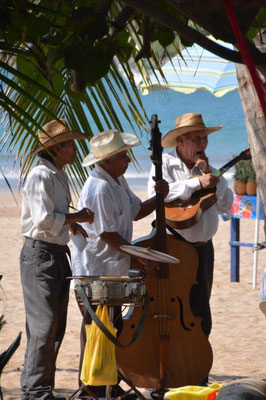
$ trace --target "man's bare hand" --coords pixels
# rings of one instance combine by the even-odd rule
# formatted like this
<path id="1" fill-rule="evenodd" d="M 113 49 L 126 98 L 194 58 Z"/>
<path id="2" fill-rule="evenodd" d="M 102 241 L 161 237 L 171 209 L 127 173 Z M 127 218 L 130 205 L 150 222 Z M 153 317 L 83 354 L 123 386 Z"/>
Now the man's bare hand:
<path id="1" fill-rule="evenodd" d="M 81 210 L 75 213 L 73 213 L 65 214 L 65 218 L 64 225 L 72 225 L 78 222 L 79 223 L 83 223 L 87 222 L 89 223 L 93 223 L 94 219 L 94 213 L 89 209 L 85 207 Z"/>
<path id="2" fill-rule="evenodd" d="M 195 166 L 199 167 L 205 174 L 210 173 L 209 161 L 205 153 L 199 153 L 196 158 Z"/>
<path id="3" fill-rule="evenodd" d="M 75 235 L 78 233 L 82 234 L 85 238 L 88 238 L 88 235 L 84 228 L 79 224 L 77 223 L 72 223 L 69 228 L 72 234 Z"/>
<path id="4" fill-rule="evenodd" d="M 204 175 L 201 175 L 198 177 L 200 181 L 201 187 L 203 189 L 210 189 L 216 187 L 219 181 L 219 177 L 216 176 L 211 173 L 208 173 Z"/>
<path id="5" fill-rule="evenodd" d="M 83 209 L 76 213 L 77 221 L 81 223 L 84 222 L 86 222 L 93 223 L 94 219 L 94 213 L 89 209 L 85 207 Z"/>
<path id="6" fill-rule="evenodd" d="M 156 182 L 154 188 L 156 192 L 162 194 L 165 199 L 169 192 L 169 186 L 167 181 L 163 179 L 156 181 L 156 177 L 153 177 L 153 180 Z"/>

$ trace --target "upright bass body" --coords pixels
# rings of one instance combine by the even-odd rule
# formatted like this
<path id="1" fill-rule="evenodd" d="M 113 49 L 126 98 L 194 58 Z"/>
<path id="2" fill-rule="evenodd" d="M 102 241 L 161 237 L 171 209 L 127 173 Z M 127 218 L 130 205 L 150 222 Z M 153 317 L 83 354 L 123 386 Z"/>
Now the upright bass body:
<path id="1" fill-rule="evenodd" d="M 177 257 L 181 263 L 168 265 L 169 278 L 158 278 L 158 270 L 149 270 L 146 281 L 147 292 L 150 298 L 150 306 L 143 330 L 135 343 L 129 347 L 116 349 L 117 360 L 118 364 L 135 385 L 139 387 L 161 388 L 200 384 L 208 375 L 212 365 L 212 350 L 207 338 L 201 329 L 201 319 L 195 317 L 192 313 L 189 302 L 189 295 L 192 285 L 196 283 L 196 278 L 198 266 L 198 257 L 196 251 L 190 244 L 167 235 L 168 254 Z M 126 342 L 134 330 L 140 317 L 141 307 L 136 307 L 132 317 L 128 320 L 124 320 L 124 325 L 120 338 L 121 342 Z M 156 234 L 151 238 L 135 244 L 139 246 L 156 248 Z M 133 263 L 132 268 L 139 267 Z"/>
<path id="2" fill-rule="evenodd" d="M 191 245 L 166 234 L 164 203 L 163 195 L 156 193 L 156 232 L 154 236 L 137 243 L 138 246 L 149 247 L 180 259 L 180 264 L 171 264 L 159 263 L 158 268 L 150 268 L 147 273 L 146 286 L 150 300 L 150 304 L 147 317 L 141 333 L 137 340 L 130 346 L 125 349 L 117 348 L 117 363 L 131 380 L 135 386 L 156 388 L 160 389 L 188 385 L 199 384 L 208 376 L 212 363 L 212 350 L 207 338 L 201 328 L 201 320 L 195 317 L 191 311 L 189 299 L 191 288 L 196 282 L 198 266 L 198 258 L 197 253 Z M 152 143 L 152 160 L 155 166 L 157 180 L 162 179 L 162 158 L 161 135 L 158 126 L 157 115 L 153 115 L 151 122 Z M 141 307 L 136 307 L 131 319 L 125 320 L 120 338 L 122 342 L 126 342 L 132 335 L 142 312 Z M 139 268 L 133 262 L 133 268 Z"/>

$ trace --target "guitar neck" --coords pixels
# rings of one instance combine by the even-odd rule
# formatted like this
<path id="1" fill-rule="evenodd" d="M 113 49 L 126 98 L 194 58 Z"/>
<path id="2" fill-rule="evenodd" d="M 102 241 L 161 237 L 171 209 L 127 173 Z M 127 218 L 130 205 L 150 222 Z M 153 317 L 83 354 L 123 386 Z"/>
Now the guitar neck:
<path id="1" fill-rule="evenodd" d="M 246 160 L 251 158 L 250 151 L 251 150 L 247 149 L 243 151 L 237 156 L 220 168 L 216 170 L 213 174 L 218 177 L 219 177 L 225 173 L 226 172 L 239 161 L 242 160 Z"/>

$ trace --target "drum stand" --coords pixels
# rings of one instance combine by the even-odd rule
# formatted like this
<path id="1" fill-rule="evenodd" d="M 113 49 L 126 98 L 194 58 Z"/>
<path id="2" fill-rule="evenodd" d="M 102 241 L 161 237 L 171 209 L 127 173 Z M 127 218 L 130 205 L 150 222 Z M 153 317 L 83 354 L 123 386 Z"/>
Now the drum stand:
<path id="1" fill-rule="evenodd" d="M 88 399 L 90 395 L 90 397 L 96 399 L 94 400 L 99 400 L 99 399 L 91 390 L 90 391 L 86 385 L 82 385 L 79 389 L 74 392 L 68 399 L 69 400 L 73 400 L 79 397 L 80 394 L 85 391 L 86 392 L 88 393 Z"/>
<path id="2" fill-rule="evenodd" d="M 136 393 L 135 394 L 139 397 L 138 398 L 142 400 L 146 400 L 146 399 L 143 395 L 135 386 L 132 382 L 125 374 L 119 366 L 118 367 L 118 377 L 128 385 L 131 389 L 125 392 L 125 394 L 121 396 L 119 396 L 121 400 L 122 399 L 124 398 L 122 397 L 126 397 L 124 396 L 132 391 Z"/>
<path id="3" fill-rule="evenodd" d="M 122 400 L 126 395 L 133 391 L 137 396 L 138 398 L 142 400 L 146 400 L 146 399 L 143 395 L 135 386 L 132 382 L 125 374 L 119 366 L 117 368 L 118 377 L 127 384 L 130 388 L 129 390 L 125 391 L 125 393 L 114 398 L 114 399 L 118 400 Z M 92 390 L 88 389 L 88 386 L 84 384 L 69 397 L 68 400 L 73 400 L 79 397 L 80 394 L 84 391 L 88 393 L 88 397 L 94 398 L 96 400 L 100 400 Z M 111 394 L 112 386 L 111 386 L 106 385 L 106 400 L 111 400 L 112 398 Z M 112 306 L 109 306 L 109 314 L 111 321 L 113 321 L 114 315 L 114 310 Z"/>
<path id="4" fill-rule="evenodd" d="M 139 399 L 143 400 L 147 400 L 146 399 L 143 395 L 134 385 L 129 378 L 126 377 L 124 373 L 121 369 L 122 368 L 118 367 L 118 377 L 127 384 L 130 388 L 129 390 L 125 391 L 126 392 L 122 395 L 115 397 L 114 399 L 118 400 L 122 400 L 126 395 L 133 391 L 137 395 Z M 68 400 L 73 400 L 77 398 L 84 391 L 88 393 L 88 397 L 94 398 L 95 400 L 99 400 L 99 398 L 85 385 L 83 385 L 69 397 Z M 112 386 L 106 386 L 106 400 L 112 400 L 111 391 Z"/>

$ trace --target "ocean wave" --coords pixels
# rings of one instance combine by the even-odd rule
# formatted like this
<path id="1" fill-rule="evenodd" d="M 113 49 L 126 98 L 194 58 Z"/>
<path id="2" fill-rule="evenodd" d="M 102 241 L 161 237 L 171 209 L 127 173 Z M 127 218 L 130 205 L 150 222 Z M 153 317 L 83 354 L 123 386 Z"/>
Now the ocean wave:
<path id="1" fill-rule="evenodd" d="M 125 178 L 128 179 L 144 179 L 144 178 L 148 179 L 149 175 L 149 170 L 141 170 L 140 172 L 136 171 L 130 171 L 125 173 Z M 2 170 L 4 174 L 7 179 L 18 180 L 19 180 L 20 174 L 20 172 L 19 171 L 7 170 L 2 169 Z M 226 179 L 231 180 L 233 177 L 233 172 L 229 171 L 223 175 Z M 4 178 L 2 174 L 0 172 L 0 180 L 4 180 Z"/>
<path id="2" fill-rule="evenodd" d="M 149 176 L 149 171 L 134 172 L 130 171 L 128 174 L 126 171 L 125 175 L 125 178 L 128 179 L 139 179 L 148 178 Z M 233 172 L 228 171 L 222 175 L 225 177 L 225 179 L 230 180 L 233 178 Z"/>
<path id="3" fill-rule="evenodd" d="M 126 179 L 140 179 L 147 178 L 148 180 L 149 175 L 149 171 L 143 171 L 143 170 L 140 172 L 128 172 L 128 173 L 126 172 L 124 176 L 125 176 Z"/>
<path id="4" fill-rule="evenodd" d="M 151 162 L 150 162 L 147 157 L 147 161 L 137 168 L 134 167 L 134 165 L 130 164 L 128 169 L 125 174 L 125 178 L 127 179 L 130 186 L 133 190 L 146 190 L 147 184 L 148 179 L 151 166 Z M 5 182 L 5 178 L 7 179 L 12 188 L 17 188 L 20 183 L 20 174 L 19 167 L 14 166 L 10 159 L 9 163 L 3 163 L 1 168 L 4 174 L 4 176 L 0 173 L 0 188 L 4 189 L 7 187 L 7 183 Z M 234 171 L 232 168 L 223 175 L 228 181 L 229 187 L 233 187 L 233 175 Z M 219 167 L 217 164 L 221 165 L 222 163 L 216 161 L 216 162 L 211 164 L 215 168 Z"/>
<path id="5" fill-rule="evenodd" d="M 3 174 L 2 175 L 1 170 L 0 173 L 0 179 L 4 179 L 3 175 L 8 179 L 15 179 L 19 180 L 20 174 L 20 172 L 19 171 L 15 171 L 9 170 L 6 171 L 2 169 Z"/>

